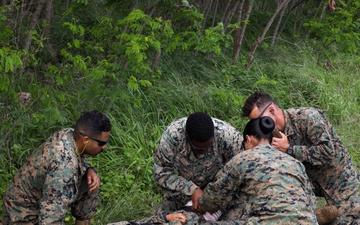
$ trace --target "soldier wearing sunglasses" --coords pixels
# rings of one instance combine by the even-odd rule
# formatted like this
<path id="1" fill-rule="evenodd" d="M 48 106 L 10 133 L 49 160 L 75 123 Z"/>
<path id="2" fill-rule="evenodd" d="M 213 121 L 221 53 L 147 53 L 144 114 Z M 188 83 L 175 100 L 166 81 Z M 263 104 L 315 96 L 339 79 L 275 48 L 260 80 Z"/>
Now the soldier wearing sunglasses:
<path id="1" fill-rule="evenodd" d="M 93 216 L 99 203 L 98 198 L 100 183 L 100 179 L 95 170 L 91 167 L 85 156 L 95 156 L 105 149 L 107 144 L 110 140 L 111 123 L 107 116 L 98 111 L 92 111 L 83 114 L 78 120 L 74 129 L 70 128 L 65 128 L 57 131 L 51 136 L 36 150 L 32 154 L 26 161 L 15 176 L 13 180 L 8 186 L 4 196 L 3 216 L 2 225 L 15 224 L 63 224 L 67 210 L 71 207 L 71 213 L 76 219 L 75 225 L 86 225 Z"/>
<path id="2" fill-rule="evenodd" d="M 197 112 L 172 122 L 163 133 L 154 156 L 154 165 L 153 167 L 155 180 L 164 192 L 163 201 L 157 212 L 158 215 L 165 215 L 178 210 L 185 205 L 188 201 L 192 201 L 192 207 L 199 212 L 198 200 L 204 187 L 215 178 L 216 173 L 235 155 L 242 151 L 242 142 L 243 138 L 241 133 L 231 125 L 221 120 L 211 117 L 207 114 L 202 112 Z M 236 212 L 232 212 L 233 217 L 227 217 L 227 212 L 225 212 L 221 219 L 231 219 L 235 217 Z"/>

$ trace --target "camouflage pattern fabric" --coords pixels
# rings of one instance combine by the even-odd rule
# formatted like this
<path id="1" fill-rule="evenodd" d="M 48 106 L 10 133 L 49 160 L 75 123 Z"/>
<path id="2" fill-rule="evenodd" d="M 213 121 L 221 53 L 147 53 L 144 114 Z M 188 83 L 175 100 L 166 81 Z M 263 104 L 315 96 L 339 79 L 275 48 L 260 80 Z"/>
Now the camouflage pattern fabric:
<path id="1" fill-rule="evenodd" d="M 339 137 L 326 117 L 319 109 L 301 107 L 284 110 L 285 122 L 285 133 L 288 137 L 288 139 L 294 150 L 294 157 L 299 160 L 305 165 L 307 173 L 314 186 L 316 195 L 324 197 L 328 203 L 337 207 L 339 211 L 339 215 L 333 225 L 360 224 L 360 199 L 358 194 L 359 188 L 359 173 L 352 163 L 351 159 L 347 151 Z"/>
<path id="2" fill-rule="evenodd" d="M 182 225 L 180 221 L 174 221 L 170 222 L 166 220 L 163 216 L 155 215 L 154 216 L 140 220 L 132 221 L 122 221 L 113 223 L 109 223 L 106 225 L 147 225 L 154 224 L 173 225 Z M 186 224 L 190 224 L 194 225 L 196 224 L 200 224 L 206 220 L 201 216 L 201 214 L 200 213 L 190 212 L 182 210 L 177 210 L 176 213 L 182 213 L 186 218 Z"/>
<path id="3" fill-rule="evenodd" d="M 229 124 L 216 118 L 212 118 L 214 123 L 214 138 L 212 148 L 204 154 L 197 154 L 193 152 L 185 136 L 185 127 L 187 118 L 181 118 L 171 123 L 164 132 L 159 142 L 157 150 L 154 155 L 154 164 L 153 168 L 155 180 L 164 192 L 163 201 L 156 214 L 170 213 L 179 209 L 187 203 L 197 188 L 203 188 L 214 179 L 217 172 L 235 155 L 242 151 L 242 142 L 243 138 L 241 133 Z"/>
<path id="4" fill-rule="evenodd" d="M 64 224 L 63 220 L 68 208 L 71 208 L 73 216 L 82 220 L 87 220 L 93 217 L 98 203 L 98 191 L 89 193 L 85 174 L 89 164 L 85 157 L 76 154 L 76 145 L 73 136 L 73 129 L 67 128 L 56 132 L 29 157 L 17 173 L 4 194 L 3 216 L 2 225 L 15 224 Z"/>
<path id="5" fill-rule="evenodd" d="M 279 151 L 267 144 L 261 144 L 250 150 L 245 151 L 237 155 L 227 163 L 223 169 L 218 173 L 214 182 L 208 184 L 204 191 L 203 195 L 199 201 L 201 208 L 206 211 L 213 211 L 217 209 L 224 209 L 228 203 L 236 199 L 243 199 L 246 216 L 244 219 L 246 224 L 317 224 L 316 217 L 314 211 L 316 200 L 311 188 L 310 182 L 306 174 L 304 165 L 299 161 L 290 156 L 285 153 Z"/>

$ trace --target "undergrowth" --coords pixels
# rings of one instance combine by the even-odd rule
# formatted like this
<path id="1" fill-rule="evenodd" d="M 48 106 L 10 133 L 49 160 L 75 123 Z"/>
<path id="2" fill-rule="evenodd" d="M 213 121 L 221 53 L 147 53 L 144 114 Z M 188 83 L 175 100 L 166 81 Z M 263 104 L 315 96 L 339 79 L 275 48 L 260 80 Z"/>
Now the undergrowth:
<path id="1" fill-rule="evenodd" d="M 108 113 L 112 123 L 111 142 L 106 150 L 89 161 L 96 167 L 101 177 L 101 205 L 93 220 L 94 224 L 105 224 L 110 222 L 143 218 L 149 216 L 154 212 L 161 200 L 161 191 L 154 182 L 152 171 L 153 155 L 162 132 L 171 121 L 186 116 L 195 111 L 204 111 L 214 117 L 227 121 L 242 131 L 247 119 L 241 116 L 241 108 L 247 96 L 256 90 L 268 92 L 277 100 L 281 108 L 288 108 L 298 106 L 312 106 L 322 109 L 334 126 L 349 151 L 355 165 L 360 169 L 360 159 L 358 134 L 360 118 L 360 102 L 359 57 L 334 53 L 332 58 L 327 58 L 334 64 L 334 69 L 325 68 L 303 47 L 281 46 L 259 52 L 251 70 L 244 69 L 243 62 L 233 63 L 224 55 L 210 59 L 202 56 L 180 55 L 170 55 L 164 58 L 160 68 L 162 72 L 151 87 L 141 88 L 135 91 L 127 90 L 127 98 L 117 97 L 110 108 L 108 96 L 93 95 L 91 89 L 75 81 L 73 86 L 63 88 L 62 97 L 56 90 L 49 90 L 45 96 L 39 90 L 38 102 L 31 108 L 22 112 L 14 111 L 10 121 L 13 127 L 11 149 L 12 164 L 5 160 L 11 152 L 1 151 L 0 177 L 2 181 L 0 185 L 1 195 L 17 169 L 28 155 L 56 130 L 65 127 L 72 127 L 82 110 L 98 109 Z M 66 224 L 73 224 L 73 218 L 69 215 L 66 219 Z M 62 105 L 56 103 L 60 97 Z"/>

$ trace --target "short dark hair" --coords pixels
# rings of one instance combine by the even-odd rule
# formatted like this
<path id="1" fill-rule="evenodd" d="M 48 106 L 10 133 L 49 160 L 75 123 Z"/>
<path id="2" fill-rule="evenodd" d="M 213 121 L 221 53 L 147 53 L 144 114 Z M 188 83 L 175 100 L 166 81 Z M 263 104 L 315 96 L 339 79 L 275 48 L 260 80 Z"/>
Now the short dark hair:
<path id="1" fill-rule="evenodd" d="M 249 116 L 256 105 L 259 109 L 263 107 L 264 105 L 269 103 L 272 102 L 277 105 L 276 101 L 268 94 L 263 92 L 257 91 L 254 92 L 254 93 L 247 98 L 243 107 L 242 108 L 242 115 L 245 117 Z"/>
<path id="2" fill-rule="evenodd" d="M 207 141 L 214 136 L 214 126 L 212 118 L 207 114 L 203 112 L 196 112 L 188 116 L 186 123 L 186 132 L 191 141 L 205 142 Z"/>
<path id="3" fill-rule="evenodd" d="M 95 136 L 99 135 L 103 132 L 108 132 L 111 130 L 112 126 L 110 121 L 108 117 L 104 114 L 97 110 L 93 110 L 95 111 L 86 112 L 80 116 L 80 117 L 77 121 L 75 127 L 75 133 L 77 133 L 82 132 L 88 134 L 86 135 L 91 135 Z"/>
<path id="4" fill-rule="evenodd" d="M 269 140 L 269 143 L 271 143 L 273 137 L 272 132 L 275 127 L 275 123 L 272 118 L 266 116 L 264 117 L 258 118 L 250 120 L 246 125 L 243 134 L 244 142 L 246 139 L 246 135 L 253 136 L 258 140 L 262 139 L 266 138 L 265 139 Z"/>

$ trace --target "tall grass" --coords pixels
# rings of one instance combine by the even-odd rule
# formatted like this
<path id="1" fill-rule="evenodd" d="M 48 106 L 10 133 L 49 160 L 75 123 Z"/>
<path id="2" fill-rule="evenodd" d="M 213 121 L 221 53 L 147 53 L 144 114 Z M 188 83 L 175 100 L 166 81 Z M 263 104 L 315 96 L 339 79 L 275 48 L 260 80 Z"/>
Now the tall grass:
<path id="1" fill-rule="evenodd" d="M 89 159 L 92 165 L 96 167 L 101 177 L 101 205 L 94 219 L 94 224 L 105 224 L 111 221 L 117 221 L 137 219 L 149 216 L 154 212 L 161 200 L 161 191 L 154 182 L 152 171 L 153 155 L 163 130 L 174 120 L 196 111 L 204 111 L 212 116 L 227 121 L 241 131 L 248 119 L 241 117 L 241 108 L 247 96 L 256 90 L 268 92 L 277 100 L 282 109 L 298 106 L 311 106 L 320 108 L 324 111 L 347 147 L 355 165 L 360 169 L 360 142 L 358 138 L 360 117 L 360 84 L 359 57 L 334 53 L 331 58 L 325 59 L 332 62 L 336 69 L 328 69 L 303 46 L 280 45 L 276 48 L 259 50 L 252 70 L 245 70 L 242 62 L 235 64 L 225 56 L 217 56 L 213 58 L 207 58 L 201 55 L 194 56 L 181 54 L 164 57 L 161 66 L 162 75 L 152 87 L 129 94 L 129 98 L 116 100 L 109 112 L 113 128 L 111 132 L 111 142 L 106 150 L 96 157 Z M 73 86 L 61 102 L 67 102 L 67 105 L 56 105 L 56 99 L 44 109 L 33 112 L 24 123 L 19 124 L 15 132 L 17 143 L 13 143 L 13 150 L 22 154 L 20 162 L 47 137 L 58 128 L 71 126 L 80 112 L 96 108 L 103 111 L 107 111 L 106 96 L 92 95 L 91 89 L 86 89 L 77 85 Z M 6 168 L 0 167 L 0 176 L 7 184 L 13 174 L 6 174 Z M 73 223 L 73 219 L 67 219 L 67 224 Z M 53 117 L 41 117 L 46 114 Z M 83 95 L 83 91 L 89 92 Z M 4 190 L 4 184 L 0 187 Z"/>
<path id="2" fill-rule="evenodd" d="M 358 123 L 360 119 L 359 107 L 360 86 L 358 64 L 351 56 L 341 56 L 341 60 L 334 55 L 335 70 L 326 69 L 306 53 L 293 50 L 279 48 L 275 50 L 265 52 L 263 57 L 258 57 L 253 69 L 249 71 L 244 70 L 242 65 L 234 65 L 224 57 L 218 59 L 218 63 L 202 58 L 169 58 L 163 65 L 163 76 L 152 88 L 142 91 L 142 107 L 134 107 L 130 104 L 125 104 L 118 103 L 116 108 L 111 112 L 114 128 L 112 132 L 113 141 L 110 148 L 95 160 L 100 172 L 105 174 L 114 170 L 118 177 L 124 176 L 118 182 L 119 195 L 108 198 L 95 218 L 100 225 L 110 221 L 117 221 L 140 218 L 151 215 L 161 199 L 161 193 L 154 182 L 152 176 L 152 156 L 162 132 L 171 121 L 197 111 L 204 111 L 215 117 L 228 121 L 242 132 L 246 119 L 241 117 L 241 107 L 247 96 L 256 90 L 261 90 L 269 93 L 277 100 L 282 108 L 288 108 L 298 106 L 311 106 L 320 108 L 325 112 L 341 137 L 352 157 L 355 165 L 359 168 L 360 154 L 357 150 L 360 144 L 357 136 L 359 129 Z M 126 196 L 141 196 L 141 198 L 130 198 Z M 108 183 L 104 182 L 103 187 L 107 188 Z M 138 209 L 138 213 L 134 215 L 134 209 Z M 135 177 L 127 177 L 130 173 Z"/>

